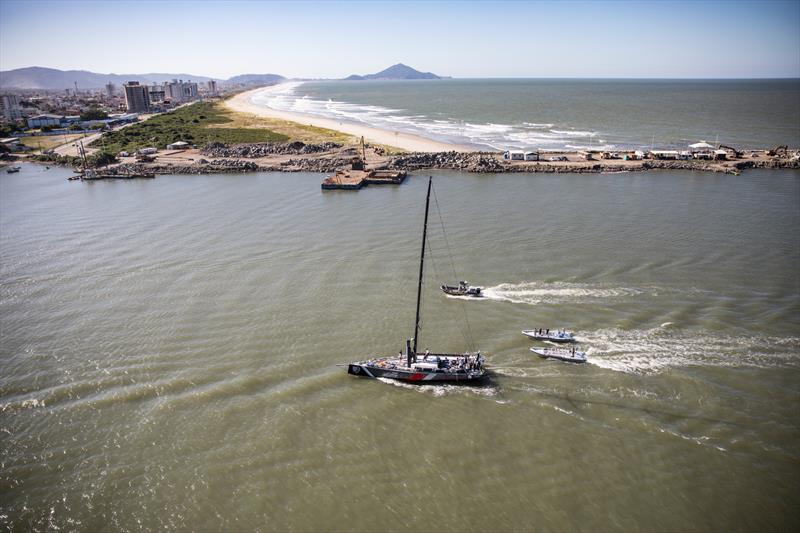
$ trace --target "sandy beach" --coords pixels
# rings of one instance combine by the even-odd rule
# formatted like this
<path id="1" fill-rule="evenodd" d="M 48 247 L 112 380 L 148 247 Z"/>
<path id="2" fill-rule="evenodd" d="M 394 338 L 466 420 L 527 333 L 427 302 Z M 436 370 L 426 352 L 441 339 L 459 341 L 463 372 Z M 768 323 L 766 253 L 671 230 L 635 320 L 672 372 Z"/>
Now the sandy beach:
<path id="1" fill-rule="evenodd" d="M 415 152 L 445 152 L 449 151 L 472 152 L 477 151 L 470 147 L 428 139 L 420 136 L 398 131 L 385 130 L 370 126 L 356 123 L 342 122 L 336 120 L 288 111 L 280 111 L 256 104 L 251 101 L 251 97 L 255 94 L 276 89 L 273 86 L 246 91 L 236 95 L 225 101 L 225 105 L 231 110 L 263 117 L 290 121 L 305 125 L 334 130 L 358 137 L 363 136 L 367 142 L 385 145 Z"/>

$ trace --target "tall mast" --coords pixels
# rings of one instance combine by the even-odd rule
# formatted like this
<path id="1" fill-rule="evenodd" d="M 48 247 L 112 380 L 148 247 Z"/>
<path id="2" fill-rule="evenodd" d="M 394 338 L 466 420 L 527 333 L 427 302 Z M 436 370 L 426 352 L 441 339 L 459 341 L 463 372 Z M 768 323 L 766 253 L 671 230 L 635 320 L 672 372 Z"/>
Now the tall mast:
<path id="1" fill-rule="evenodd" d="M 432 183 L 432 175 L 429 179 L 429 182 L 427 192 L 425 212 L 423 230 L 423 234 L 421 250 L 417 299 L 416 309 L 415 332 L 413 339 L 413 347 L 412 352 L 416 354 L 418 345 L 419 331 L 421 296 L 425 251 L 429 205 L 430 195 Z"/>

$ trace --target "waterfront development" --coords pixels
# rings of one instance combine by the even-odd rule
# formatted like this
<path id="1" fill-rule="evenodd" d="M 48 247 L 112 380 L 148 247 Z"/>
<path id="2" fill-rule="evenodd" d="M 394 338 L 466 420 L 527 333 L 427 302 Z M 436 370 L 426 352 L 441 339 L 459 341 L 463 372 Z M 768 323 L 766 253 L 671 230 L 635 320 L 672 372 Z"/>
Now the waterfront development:
<path id="1" fill-rule="evenodd" d="M 797 530 L 797 466 L 800 454 L 796 408 L 800 393 L 800 291 L 797 280 L 800 177 L 797 170 L 749 170 L 739 176 L 684 171 L 636 172 L 608 175 L 434 173 L 434 187 L 457 272 L 453 273 L 437 215 L 432 212 L 423 300 L 422 350 L 482 350 L 491 379 L 484 387 L 414 386 L 350 377 L 336 364 L 399 351 L 411 333 L 426 174 L 411 174 L 402 187 L 369 187 L 358 194 L 320 193 L 321 173 L 161 176 L 154 180 L 68 183 L 69 170 L 22 163 L 20 172 L 0 176 L 0 313 L 2 328 L 2 524 L 12 529 L 389 530 Z M 520 331 L 544 326 L 573 330 L 588 362 L 579 365 L 538 357 Z M 483 298 L 462 299 L 446 296 L 438 286 L 460 278 L 483 287 Z"/>

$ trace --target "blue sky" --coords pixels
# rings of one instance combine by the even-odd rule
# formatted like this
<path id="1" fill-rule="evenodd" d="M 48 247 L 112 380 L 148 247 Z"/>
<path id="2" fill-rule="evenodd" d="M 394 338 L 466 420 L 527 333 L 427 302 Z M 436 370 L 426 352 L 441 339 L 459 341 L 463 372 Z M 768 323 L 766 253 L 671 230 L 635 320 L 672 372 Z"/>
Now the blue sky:
<path id="1" fill-rule="evenodd" d="M 458 77 L 687 77 L 691 78 L 800 77 L 800 1 L 741 1 L 513 2 L 335 2 L 292 2 L 184 0 L 90 1 L 0 0 L 0 71 L 32 65 L 110 73 L 180 72 L 224 78 L 243 73 L 277 73 L 289 77 L 343 77 L 352 73 L 372 73 L 399 61 L 418 69 Z"/>

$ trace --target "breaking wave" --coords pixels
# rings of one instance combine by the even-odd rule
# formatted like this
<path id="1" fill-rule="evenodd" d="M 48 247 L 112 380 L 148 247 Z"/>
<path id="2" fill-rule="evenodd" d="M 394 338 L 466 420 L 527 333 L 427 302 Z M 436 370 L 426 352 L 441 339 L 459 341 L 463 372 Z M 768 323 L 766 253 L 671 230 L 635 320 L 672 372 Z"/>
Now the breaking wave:
<path id="1" fill-rule="evenodd" d="M 453 119 L 436 119 L 404 110 L 372 105 L 362 105 L 341 101 L 316 99 L 298 93 L 298 89 L 304 82 L 289 82 L 264 89 L 250 97 L 253 103 L 277 110 L 314 115 L 334 120 L 361 123 L 378 128 L 399 131 L 437 140 L 493 150 L 515 149 L 563 149 L 578 145 L 604 149 L 612 149 L 616 146 L 597 138 L 600 132 L 557 129 L 553 123 L 539 123 L 523 122 L 516 124 L 476 123 Z"/>

